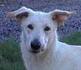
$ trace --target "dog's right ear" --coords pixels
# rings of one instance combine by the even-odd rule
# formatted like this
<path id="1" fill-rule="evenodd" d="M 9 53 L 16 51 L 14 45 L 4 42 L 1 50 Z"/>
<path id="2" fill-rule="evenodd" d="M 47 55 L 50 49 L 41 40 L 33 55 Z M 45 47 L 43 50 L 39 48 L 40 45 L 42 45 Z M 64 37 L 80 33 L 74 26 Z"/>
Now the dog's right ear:
<path id="1" fill-rule="evenodd" d="M 59 25 L 57 26 L 64 25 L 64 23 L 69 17 L 70 16 L 73 14 L 75 14 L 75 12 L 68 11 L 60 10 L 57 9 L 51 12 L 50 13 L 53 21 L 54 21 Z"/>
<path id="2" fill-rule="evenodd" d="M 21 19 L 26 18 L 33 13 L 33 10 L 30 9 L 25 7 L 21 7 L 21 8 L 15 11 L 9 12 L 7 14 L 8 17 L 18 20 L 23 20 Z"/>

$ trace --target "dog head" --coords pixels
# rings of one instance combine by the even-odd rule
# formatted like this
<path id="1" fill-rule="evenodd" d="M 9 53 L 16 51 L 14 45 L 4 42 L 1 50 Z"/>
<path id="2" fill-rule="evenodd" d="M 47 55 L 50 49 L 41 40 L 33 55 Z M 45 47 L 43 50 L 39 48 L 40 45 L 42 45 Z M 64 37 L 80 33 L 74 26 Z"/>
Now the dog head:
<path id="1" fill-rule="evenodd" d="M 10 14 L 8 15 L 14 18 L 19 21 L 20 21 L 22 29 L 23 39 L 24 43 L 25 41 L 25 45 L 27 48 L 27 50 L 33 53 L 39 53 L 44 52 L 48 49 L 55 44 L 57 37 L 57 32 L 56 34 L 57 28 L 59 25 L 63 25 L 65 20 L 69 19 L 68 18 L 73 12 L 66 11 L 60 10 L 55 10 L 47 13 L 38 11 L 34 11 L 28 8 L 24 7 L 23 7 L 19 9 L 18 10 L 7 13 Z"/>

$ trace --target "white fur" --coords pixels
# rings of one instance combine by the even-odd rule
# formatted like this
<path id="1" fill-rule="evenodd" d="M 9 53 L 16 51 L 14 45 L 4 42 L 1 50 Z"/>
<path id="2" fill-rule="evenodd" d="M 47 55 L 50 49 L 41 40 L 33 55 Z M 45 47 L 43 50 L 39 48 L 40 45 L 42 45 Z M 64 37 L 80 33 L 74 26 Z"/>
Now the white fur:
<path id="1" fill-rule="evenodd" d="M 24 18 L 22 21 L 21 28 L 22 26 L 21 42 L 20 44 L 21 48 L 22 56 L 26 70 L 81 70 L 81 47 L 79 46 L 75 46 L 66 44 L 58 41 L 57 34 L 57 26 L 58 26 L 56 22 L 57 21 L 52 20 L 52 17 L 54 13 L 54 11 L 52 12 L 47 13 L 36 11 L 37 12 L 33 11 L 32 10 L 32 15 L 27 17 L 28 18 Z M 30 48 L 30 43 L 34 38 L 38 38 L 43 45 L 44 45 L 43 48 L 44 51 L 42 53 L 42 51 L 38 54 L 34 54 L 28 51 L 32 48 Z M 48 32 L 44 32 L 43 30 L 46 25 L 47 27 L 47 25 L 51 27 L 51 30 Z M 34 28 L 34 30 L 31 30 L 27 28 L 28 23 L 29 24 L 33 24 Z M 59 10 L 59 12 L 64 13 L 62 12 L 69 13 L 71 12 L 63 11 Z M 23 10 L 17 10 L 17 12 L 21 12 Z M 55 12 L 58 12 L 58 10 L 55 10 Z M 25 11 L 24 8 L 23 11 Z M 27 12 L 30 13 L 30 12 L 31 11 Z"/>

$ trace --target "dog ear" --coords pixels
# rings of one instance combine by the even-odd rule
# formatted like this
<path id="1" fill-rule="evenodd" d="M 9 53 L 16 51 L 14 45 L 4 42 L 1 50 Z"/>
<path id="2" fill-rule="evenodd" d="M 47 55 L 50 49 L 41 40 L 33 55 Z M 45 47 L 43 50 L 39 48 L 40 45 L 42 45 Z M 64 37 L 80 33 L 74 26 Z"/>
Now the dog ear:
<path id="1" fill-rule="evenodd" d="M 59 25 L 64 25 L 64 21 L 66 21 L 70 15 L 72 15 L 74 12 L 65 11 L 61 10 L 56 10 L 58 9 L 55 10 L 51 12 L 50 11 L 52 18 L 53 22 L 54 21 Z"/>
<path id="2" fill-rule="evenodd" d="M 7 14 L 8 17 L 18 20 L 22 20 L 23 18 L 27 18 L 29 15 L 33 13 L 34 12 L 30 9 L 25 7 L 21 7 L 21 8 L 15 11 L 9 12 Z"/>

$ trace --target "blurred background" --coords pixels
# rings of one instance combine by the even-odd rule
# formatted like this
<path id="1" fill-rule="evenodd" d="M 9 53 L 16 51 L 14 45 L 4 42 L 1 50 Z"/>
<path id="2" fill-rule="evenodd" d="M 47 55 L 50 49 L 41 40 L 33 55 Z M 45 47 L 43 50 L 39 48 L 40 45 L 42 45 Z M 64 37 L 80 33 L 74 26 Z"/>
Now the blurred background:
<path id="1" fill-rule="evenodd" d="M 59 40 L 65 42 L 69 44 L 80 45 L 81 45 L 81 0 L 0 0 L 0 70 L 25 70 L 24 66 L 22 62 L 21 56 L 19 55 L 21 55 L 19 46 L 20 38 L 21 29 L 20 24 L 15 21 L 8 18 L 7 19 L 6 13 L 10 11 L 12 11 L 18 9 L 22 6 L 27 6 L 25 7 L 32 8 L 33 10 L 37 10 L 47 12 L 51 11 L 55 9 L 59 9 L 63 10 L 74 11 L 77 13 L 73 15 L 66 21 L 64 26 L 60 26 L 58 29 Z"/>

